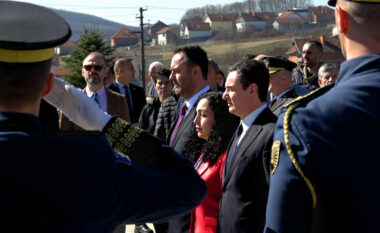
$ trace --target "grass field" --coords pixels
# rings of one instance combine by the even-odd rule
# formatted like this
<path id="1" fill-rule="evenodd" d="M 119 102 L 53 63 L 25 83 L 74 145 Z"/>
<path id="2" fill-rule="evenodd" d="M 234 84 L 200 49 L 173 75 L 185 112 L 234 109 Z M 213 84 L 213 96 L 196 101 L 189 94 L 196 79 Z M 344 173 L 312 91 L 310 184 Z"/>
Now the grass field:
<path id="1" fill-rule="evenodd" d="M 214 40 L 196 43 L 200 46 L 205 49 L 208 54 L 208 57 L 214 59 L 220 66 L 223 71 L 227 71 L 228 67 L 232 65 L 247 53 L 255 54 L 282 55 L 290 48 L 292 42 L 291 38 L 274 37 L 276 38 L 264 38 L 252 40 L 240 41 L 212 41 Z M 166 67 L 170 67 L 170 63 L 175 47 L 145 46 L 145 54 L 146 60 L 149 64 L 149 60 L 158 60 L 163 63 Z M 118 53 L 135 54 L 140 54 L 140 49 L 136 48 L 130 51 L 123 51 L 123 48 L 119 48 Z"/>

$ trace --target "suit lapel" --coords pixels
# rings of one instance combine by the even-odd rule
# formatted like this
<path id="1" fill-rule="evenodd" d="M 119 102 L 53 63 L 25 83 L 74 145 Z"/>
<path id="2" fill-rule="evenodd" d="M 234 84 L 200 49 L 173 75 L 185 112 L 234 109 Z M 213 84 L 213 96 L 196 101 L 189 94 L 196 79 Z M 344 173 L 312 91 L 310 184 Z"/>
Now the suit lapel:
<path id="1" fill-rule="evenodd" d="M 175 145 L 183 132 L 188 127 L 192 127 L 188 125 L 192 123 L 195 117 L 195 107 L 193 106 L 190 111 L 185 117 L 180 124 L 175 136 L 173 140 L 173 145 Z"/>
<path id="2" fill-rule="evenodd" d="M 287 100 L 288 99 L 284 97 L 279 99 L 274 103 L 272 103 L 274 104 L 270 106 L 270 108 L 272 112 L 276 111 L 277 109 L 282 107 L 282 106 Z"/>
<path id="3" fill-rule="evenodd" d="M 237 148 L 234 156 L 231 162 L 230 167 L 225 170 L 225 179 L 223 179 L 223 182 L 227 183 L 229 179 L 233 173 L 235 169 L 235 168 L 246 151 L 255 141 L 256 137 L 258 136 L 262 129 L 261 125 L 257 125 L 253 124 L 254 125 L 251 125 L 244 137 Z"/>

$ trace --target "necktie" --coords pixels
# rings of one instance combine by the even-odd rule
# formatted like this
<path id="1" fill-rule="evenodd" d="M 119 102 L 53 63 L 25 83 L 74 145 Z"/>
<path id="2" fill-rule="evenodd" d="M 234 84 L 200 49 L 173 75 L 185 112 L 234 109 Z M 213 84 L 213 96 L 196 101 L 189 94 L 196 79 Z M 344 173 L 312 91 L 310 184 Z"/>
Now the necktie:
<path id="1" fill-rule="evenodd" d="M 242 124 L 240 124 L 237 130 L 235 135 L 234 140 L 231 145 L 227 156 L 225 165 L 228 170 L 231 164 L 232 159 L 233 161 L 234 155 L 238 146 L 238 143 L 241 135 L 243 131 L 243 129 Z"/>
<path id="2" fill-rule="evenodd" d="M 98 94 L 96 92 L 94 92 L 92 98 L 98 105 L 99 107 L 99 103 Z"/>
<path id="3" fill-rule="evenodd" d="M 186 104 L 184 103 L 181 108 L 180 115 L 178 119 L 174 129 L 171 135 L 170 140 L 170 145 L 172 145 L 173 141 L 179 127 L 179 126 L 181 123 L 183 119 L 186 114 L 187 108 Z"/>
<path id="4" fill-rule="evenodd" d="M 132 115 L 133 110 L 132 99 L 130 94 L 129 87 L 126 85 L 124 85 L 125 93 L 125 95 L 127 99 L 129 111 L 129 114 Z"/>

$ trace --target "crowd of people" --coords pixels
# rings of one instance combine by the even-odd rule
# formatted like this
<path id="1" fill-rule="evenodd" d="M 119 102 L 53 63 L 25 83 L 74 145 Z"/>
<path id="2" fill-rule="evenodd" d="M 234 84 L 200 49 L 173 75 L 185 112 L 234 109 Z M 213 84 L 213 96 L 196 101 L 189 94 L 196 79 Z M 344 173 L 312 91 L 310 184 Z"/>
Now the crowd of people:
<path id="1" fill-rule="evenodd" d="M 329 4 L 334 7 L 339 38 L 346 61 L 339 65 L 323 60 L 323 46 L 317 41 L 308 41 L 303 46 L 301 64 L 294 63 L 286 57 L 248 54 L 229 68 L 226 77 L 215 60 L 209 58 L 206 51 L 198 46 L 186 46 L 175 49 L 169 68 L 157 60 L 150 65 L 148 73 L 150 81 L 146 90 L 134 83 L 135 73 L 133 62 L 130 58 L 120 58 L 108 67 L 103 55 L 96 51 L 89 53 L 83 61 L 81 73 L 87 85 L 82 91 L 53 76 L 50 69 L 54 46 L 64 43 L 71 35 L 70 27 L 61 17 L 46 8 L 31 4 L 11 1 L 0 1 L 0 47 L 0 158 L 1 190 L 2 228 L 5 232 L 125 232 L 125 224 L 136 224 L 134 233 L 153 233 L 145 223 L 152 222 L 156 233 L 311 232 L 374 232 L 377 228 L 380 189 L 376 184 L 379 177 L 373 173 L 380 161 L 376 151 L 377 136 L 380 132 L 380 108 L 376 105 L 380 97 L 380 52 L 378 24 L 380 8 L 380 0 L 329 0 Z"/>

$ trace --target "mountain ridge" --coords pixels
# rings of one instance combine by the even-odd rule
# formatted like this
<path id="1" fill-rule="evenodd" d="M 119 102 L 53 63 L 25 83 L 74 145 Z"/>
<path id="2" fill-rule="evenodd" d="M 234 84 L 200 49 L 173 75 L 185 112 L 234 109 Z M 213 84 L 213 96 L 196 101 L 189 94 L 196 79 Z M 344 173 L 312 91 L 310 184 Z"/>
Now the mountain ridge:
<path id="1" fill-rule="evenodd" d="M 104 36 L 105 41 L 110 41 L 112 35 L 124 27 L 132 31 L 136 31 L 140 28 L 123 24 L 115 22 L 96 16 L 88 14 L 74 12 L 70 11 L 51 8 L 51 9 L 65 19 L 70 26 L 72 33 L 70 40 L 77 41 L 80 36 L 84 32 L 84 28 L 91 28 L 95 27 L 98 31 L 102 33 Z"/>

